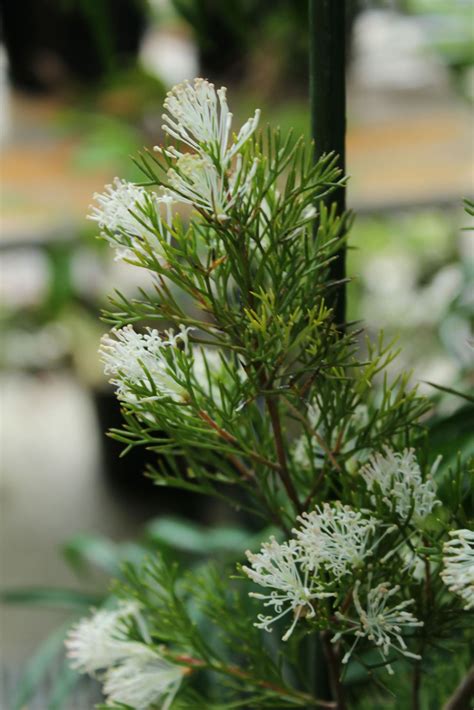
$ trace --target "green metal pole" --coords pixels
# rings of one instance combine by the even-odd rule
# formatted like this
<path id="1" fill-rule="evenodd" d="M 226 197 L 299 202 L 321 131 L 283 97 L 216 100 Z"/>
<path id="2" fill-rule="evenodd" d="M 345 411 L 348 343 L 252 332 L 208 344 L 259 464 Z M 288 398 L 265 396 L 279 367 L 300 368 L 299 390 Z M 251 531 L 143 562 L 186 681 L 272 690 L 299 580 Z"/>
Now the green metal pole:
<path id="1" fill-rule="evenodd" d="M 346 42 L 346 0 L 309 0 L 309 62 L 311 125 L 311 132 L 315 145 L 315 159 L 317 160 L 325 153 L 333 152 L 337 154 L 340 168 L 345 172 L 346 93 L 345 88 Z M 342 284 L 338 290 L 336 302 L 334 303 L 336 323 L 343 325 L 345 321 L 346 299 L 345 288 Z M 338 281 L 345 278 L 345 252 L 343 248 L 331 266 L 330 279 Z M 328 197 L 328 203 L 336 203 L 338 215 L 345 211 L 345 188 L 342 187 Z"/>
<path id="2" fill-rule="evenodd" d="M 346 57 L 346 0 L 309 0 L 309 84 L 311 119 L 311 134 L 315 144 L 315 158 L 316 162 L 324 153 L 333 152 L 337 154 L 340 168 L 345 172 L 345 141 L 346 119 L 345 75 Z M 306 649 L 308 673 L 312 692 L 322 699 L 331 699 L 331 695 L 328 663 L 324 653 L 321 639 L 315 635 L 309 638 Z M 346 298 L 344 284 L 340 284 L 334 303 L 336 323 L 342 328 L 345 322 Z M 330 280 L 339 281 L 345 279 L 345 251 L 343 248 L 331 265 Z M 345 210 L 345 188 L 339 188 L 336 192 L 329 196 L 328 205 L 336 202 L 337 214 L 343 214 Z"/>

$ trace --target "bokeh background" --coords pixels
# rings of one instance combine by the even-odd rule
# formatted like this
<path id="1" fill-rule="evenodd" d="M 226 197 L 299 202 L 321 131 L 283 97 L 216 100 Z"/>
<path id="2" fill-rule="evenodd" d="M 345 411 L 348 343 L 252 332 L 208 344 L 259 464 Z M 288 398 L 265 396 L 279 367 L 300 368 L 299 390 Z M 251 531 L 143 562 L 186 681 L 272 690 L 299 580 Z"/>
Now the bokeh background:
<path id="1" fill-rule="evenodd" d="M 112 288 L 133 295 L 146 277 L 140 271 L 114 261 L 112 249 L 97 240 L 94 224 L 85 219 L 92 196 L 117 175 L 134 181 L 140 176 L 129 155 L 161 141 L 161 104 L 169 86 L 198 74 L 228 86 L 232 111 L 242 121 L 259 105 L 263 121 L 309 135 L 306 2 L 302 0 L 92 0 L 25 0 L 3 3 L 0 60 L 1 198 L 0 290 L 1 346 L 1 584 L 12 600 L 32 603 L 2 606 L 2 691 L 5 698 L 38 645 L 67 618 L 70 604 L 61 589 L 83 592 L 85 603 L 105 587 L 121 558 L 140 553 L 134 540 L 179 536 L 181 530 L 158 523 L 155 516 L 187 513 L 201 520 L 197 506 L 155 488 L 141 476 L 143 455 L 117 459 L 121 448 L 105 436 L 106 429 L 119 423 L 118 407 L 103 377 L 97 355 L 98 340 L 107 327 L 98 317 Z M 471 107 L 474 96 L 474 6 L 470 0 L 402 0 L 386 2 L 348 1 L 347 31 L 348 131 L 347 139 L 348 205 L 357 213 L 348 255 L 350 319 L 362 319 L 372 334 L 382 328 L 389 338 L 397 336 L 403 352 L 392 366 L 395 372 L 409 368 L 422 389 L 441 398 L 441 411 L 456 416 L 457 399 L 433 389 L 427 382 L 464 391 L 473 385 L 472 352 L 468 345 L 473 305 L 473 247 L 462 199 L 473 195 L 473 140 Z"/>

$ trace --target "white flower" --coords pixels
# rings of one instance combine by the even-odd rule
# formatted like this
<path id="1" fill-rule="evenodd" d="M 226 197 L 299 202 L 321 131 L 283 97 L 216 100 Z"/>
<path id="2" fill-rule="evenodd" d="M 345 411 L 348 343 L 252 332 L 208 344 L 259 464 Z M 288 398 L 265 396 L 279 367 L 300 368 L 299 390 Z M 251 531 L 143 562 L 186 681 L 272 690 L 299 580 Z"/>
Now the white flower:
<path id="1" fill-rule="evenodd" d="M 408 572 L 415 581 L 419 582 L 426 578 L 427 570 L 431 570 L 431 565 L 428 559 L 424 558 L 418 554 L 416 549 L 418 545 L 422 545 L 421 539 L 417 541 L 415 538 L 410 546 L 403 542 L 398 546 L 384 556 L 382 562 L 384 562 L 398 552 L 403 572 Z"/>
<path id="2" fill-rule="evenodd" d="M 138 613 L 138 605 L 131 603 L 122 603 L 118 609 L 112 610 L 105 609 L 96 611 L 92 616 L 81 619 L 77 624 L 72 627 L 65 642 L 68 656 L 71 660 L 71 667 L 82 673 L 92 673 L 105 668 L 127 657 L 134 648 L 141 645 L 127 640 L 124 625 L 125 621 Z"/>
<path id="3" fill-rule="evenodd" d="M 205 153 L 217 160 L 224 167 L 249 138 L 256 129 L 258 124 L 260 111 L 256 110 L 254 117 L 249 119 L 240 130 L 232 145 L 228 148 L 232 122 L 232 115 L 229 111 L 226 98 L 226 88 L 222 87 L 216 91 L 213 84 L 204 79 L 196 78 L 192 84 L 187 81 L 174 87 L 167 95 L 164 106 L 168 114 L 163 115 L 164 124 L 163 130 L 176 139 L 187 145 L 200 154 Z M 181 155 L 177 150 L 169 152 L 176 157 Z"/>
<path id="4" fill-rule="evenodd" d="M 215 165 L 209 157 L 192 154 L 185 154 L 177 159 L 175 168 L 171 168 L 168 172 L 170 187 L 169 192 L 174 199 L 194 206 L 199 209 L 215 214 L 218 220 L 223 220 L 227 218 L 226 213 L 230 208 L 250 194 L 250 190 L 257 166 L 256 160 L 245 175 L 245 173 L 241 156 L 237 157 L 235 170 L 229 174 L 217 169 Z"/>
<path id="5" fill-rule="evenodd" d="M 436 505 L 440 505 L 440 501 L 436 497 L 436 491 L 434 483 L 430 475 L 423 481 L 420 468 L 415 457 L 414 450 L 406 449 L 401 453 L 395 452 L 386 446 L 384 454 L 378 453 L 372 456 L 367 465 L 362 468 L 360 472 L 369 491 L 373 493 L 370 500 L 375 506 L 380 493 L 382 502 L 390 509 L 394 509 L 401 520 L 406 521 L 412 514 L 415 519 L 421 519 L 427 516 Z M 434 474 L 439 458 L 433 466 L 431 474 Z"/>
<path id="6" fill-rule="evenodd" d="M 136 332 L 130 324 L 124 328 L 112 330 L 113 338 L 108 334 L 104 335 L 101 342 L 100 352 L 105 374 L 111 376 L 110 382 L 116 386 L 118 399 L 130 403 L 137 403 L 137 397 L 133 390 L 135 385 L 145 389 L 147 393 L 140 396 L 140 402 L 169 398 L 177 402 L 183 402 L 186 396 L 186 391 L 176 380 L 174 375 L 172 350 L 179 344 L 187 348 L 189 328 L 183 328 L 176 334 L 168 330 L 164 339 L 156 329 L 147 329 L 144 334 Z"/>
<path id="7" fill-rule="evenodd" d="M 460 529 L 449 532 L 452 539 L 444 544 L 443 570 L 441 576 L 444 582 L 448 587 L 450 591 L 460 596 L 464 601 L 464 609 L 469 610 L 474 608 L 474 531 L 466 529 Z"/>
<path id="8" fill-rule="evenodd" d="M 159 196 L 148 192 L 140 186 L 115 178 L 113 185 L 107 185 L 104 193 L 95 193 L 94 198 L 98 204 L 93 206 L 88 218 L 97 222 L 102 230 L 101 236 L 109 242 L 116 250 L 116 260 L 128 260 L 133 259 L 136 253 L 146 254 L 146 247 L 152 248 L 155 255 L 162 262 L 165 258 L 163 242 L 168 243 L 170 238 L 168 227 L 172 224 L 172 215 L 171 211 L 174 201 L 172 197 L 166 193 Z"/>
<path id="9" fill-rule="evenodd" d="M 253 582 L 261 586 L 273 590 L 267 594 L 257 593 L 249 593 L 253 597 L 264 601 L 264 607 L 271 607 L 275 616 L 258 615 L 259 622 L 254 625 L 267 631 L 271 631 L 270 626 L 279 619 L 292 612 L 294 616 L 292 624 L 282 638 L 285 642 L 293 631 L 299 618 L 304 616 L 311 619 L 315 614 L 314 601 L 334 595 L 321 589 L 319 582 L 308 568 L 304 569 L 301 564 L 299 547 L 294 540 L 280 544 L 272 537 L 269 542 L 262 544 L 261 552 L 254 554 L 248 551 L 246 553 L 251 566 L 242 568 Z"/>
<path id="10" fill-rule="evenodd" d="M 359 597 L 360 581 L 356 581 L 353 592 L 353 601 L 357 616 L 356 620 L 349 618 L 339 612 L 335 612 L 337 617 L 342 623 L 350 625 L 348 629 L 339 632 L 331 639 L 334 644 L 346 633 L 354 633 L 355 640 L 352 646 L 342 659 L 343 664 L 347 663 L 355 647 L 361 638 L 366 638 L 377 646 L 382 658 L 386 661 L 391 649 L 398 651 L 404 656 L 420 660 L 420 656 L 409 652 L 402 636 L 403 631 L 407 628 L 419 627 L 423 625 L 412 613 L 405 610 L 414 603 L 412 599 L 400 602 L 394 606 L 388 606 L 390 599 L 400 591 L 399 585 L 391 588 L 385 582 L 368 591 L 364 606 L 363 606 Z M 387 665 L 388 673 L 393 674 L 391 666 Z"/>
<path id="11" fill-rule="evenodd" d="M 260 554 L 246 553 L 252 567 L 242 567 L 247 575 L 258 585 L 272 589 L 269 594 L 251 593 L 253 597 L 263 600 L 266 607 L 273 607 L 276 616 L 259 615 L 258 627 L 269 630 L 270 625 L 291 611 L 294 615 L 293 623 L 282 638 L 287 641 L 300 617 L 312 618 L 315 614 L 314 600 L 335 596 L 334 586 L 344 575 L 352 573 L 372 552 L 371 541 L 377 521 L 338 503 L 332 505 L 326 504 L 322 507 L 298 517 L 301 526 L 293 531 L 295 538 L 280 544 L 273 538 L 263 544 Z"/>
<path id="12" fill-rule="evenodd" d="M 187 668 L 171 663 L 149 648 L 141 644 L 136 644 L 136 646 L 128 656 L 119 663 L 108 670 L 105 675 L 103 690 L 108 703 L 122 703 L 130 706 L 136 710 L 147 710 L 150 705 L 160 702 L 160 710 L 166 710 L 170 707 L 182 681 L 184 675 L 188 672 Z"/>
<path id="13" fill-rule="evenodd" d="M 375 530 L 377 521 L 371 517 L 364 517 L 363 513 L 338 503 L 332 504 L 325 503 L 322 508 L 318 507 L 309 513 L 304 513 L 296 519 L 301 523 L 298 529 L 293 530 L 299 543 L 301 551 L 300 556 L 309 569 L 317 573 L 321 565 L 336 579 L 353 572 L 372 552 L 371 543 Z"/>

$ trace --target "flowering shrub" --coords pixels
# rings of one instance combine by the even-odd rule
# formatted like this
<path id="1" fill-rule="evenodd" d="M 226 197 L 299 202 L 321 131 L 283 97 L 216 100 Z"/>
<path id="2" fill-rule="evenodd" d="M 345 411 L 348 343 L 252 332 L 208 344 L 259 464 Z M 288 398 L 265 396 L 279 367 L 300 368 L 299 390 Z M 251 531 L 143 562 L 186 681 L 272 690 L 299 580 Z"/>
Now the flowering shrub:
<path id="1" fill-rule="evenodd" d="M 440 639 L 463 638 L 465 611 L 474 605 L 473 533 L 469 531 L 468 476 L 461 466 L 440 480 L 420 422 L 431 403 L 417 395 L 404 375 L 391 383 L 379 376 L 394 355 L 381 339 L 358 356 L 356 329 L 335 322 L 333 308 L 338 285 L 328 280 L 329 266 L 347 237 L 349 218 L 325 207 L 327 196 L 344 181 L 332 155 L 313 163 L 312 150 L 267 128 L 258 133 L 259 111 L 234 134 L 225 91 L 201 79 L 175 87 L 165 101 L 164 129 L 172 142 L 138 158 L 145 180 L 138 186 L 117 180 L 97 200 L 91 214 L 119 258 L 149 272 L 151 291 L 132 301 L 116 294 L 107 317 L 114 327 L 100 345 L 104 366 L 123 409 L 125 427 L 115 435 L 129 447 L 142 446 L 169 459 L 171 466 L 151 472 L 158 483 L 229 501 L 272 528 L 260 548 L 247 551 L 247 565 L 211 565 L 181 573 L 158 554 L 141 567 L 129 566 L 117 609 L 100 609 L 71 629 L 67 644 L 72 663 L 81 671 L 95 674 L 102 682 L 108 708 L 346 707 L 345 693 L 352 697 L 347 667 L 365 668 L 368 683 L 413 665 L 414 688 L 419 689 L 422 668 Z M 334 700 L 326 697 L 316 681 L 326 664 Z M 179 203 L 193 207 L 188 225 L 175 212 Z M 177 455 L 185 459 L 186 467 L 171 465 Z M 308 663 L 310 646 L 319 661 Z"/>

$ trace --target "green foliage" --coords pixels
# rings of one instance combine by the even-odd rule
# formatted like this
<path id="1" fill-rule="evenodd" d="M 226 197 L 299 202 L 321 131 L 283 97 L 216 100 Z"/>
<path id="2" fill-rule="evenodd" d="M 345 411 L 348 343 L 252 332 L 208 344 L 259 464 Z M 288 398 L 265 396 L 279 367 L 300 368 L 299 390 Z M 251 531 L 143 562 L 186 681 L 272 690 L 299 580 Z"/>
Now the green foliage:
<path id="1" fill-rule="evenodd" d="M 236 172 L 232 176 L 220 143 L 204 142 L 191 157 L 164 147 L 158 156 L 145 152 L 135 161 L 145 176 L 143 187 L 170 190 L 175 199 L 192 203 L 196 216 L 186 225 L 177 217 L 164 222 L 148 192 L 129 209 L 134 226 L 103 222 L 108 242 L 125 251 L 126 261 L 153 274 L 153 291 L 133 300 L 117 293 L 105 318 L 119 330 L 103 347 L 103 356 L 123 405 L 124 427 L 111 433 L 129 448 L 143 445 L 168 461 L 149 471 L 158 484 L 185 488 L 203 495 L 219 497 L 277 526 L 290 543 L 263 543 L 261 554 L 248 556 L 253 568 L 240 568 L 256 582 L 275 591 L 256 594 L 255 612 L 246 596 L 247 581 L 231 581 L 222 566 L 178 576 L 175 565 L 156 558 L 143 568 L 128 566 L 125 597 L 139 601 L 153 644 L 167 657 L 188 658 L 189 684 L 210 703 L 216 700 L 231 708 L 236 701 L 262 707 L 312 703 L 313 676 L 300 673 L 299 660 L 305 637 L 331 632 L 338 656 L 345 647 L 344 663 L 353 658 L 338 680 L 349 688 L 355 682 L 368 684 L 393 663 L 416 662 L 463 624 L 459 600 L 449 598 L 441 581 L 442 543 L 449 529 L 468 526 L 469 506 L 464 470 L 447 460 L 437 491 L 430 479 L 436 456 L 420 423 L 431 404 L 410 387 L 407 373 L 389 378 L 386 371 L 396 354 L 381 335 L 376 343 L 367 341 L 363 358 L 358 351 L 356 326 L 337 327 L 330 304 L 340 284 L 329 281 L 329 266 L 346 240 L 352 219 L 326 207 L 328 194 L 344 183 L 332 155 L 317 162 L 303 144 L 269 130 L 246 141 L 240 149 Z M 374 528 L 365 560 L 353 562 L 349 579 L 330 576 L 334 559 L 328 559 L 320 597 L 314 586 L 315 567 L 304 567 L 304 519 L 296 516 L 316 507 L 322 528 L 326 515 L 370 515 Z M 365 622 L 347 651 L 362 612 L 359 591 L 367 593 L 375 625 L 385 604 L 396 594 L 392 614 L 412 628 L 392 653 L 389 636 L 376 642 L 383 649 L 374 654 Z M 181 547 L 197 552 L 212 544 L 210 536 L 170 526 Z M 141 336 L 129 328 L 142 322 L 171 327 L 165 346 L 155 330 Z M 248 621 L 253 616 L 266 632 L 274 622 L 287 645 L 267 641 Z M 297 606 L 286 607 L 303 573 L 306 587 Z M 262 600 L 274 617 L 257 613 Z M 178 702 L 187 708 L 187 689 L 182 689 Z M 292 608 L 294 620 L 289 630 L 285 616 Z M 215 673 L 227 676 L 226 683 L 214 679 Z M 134 357 L 143 374 L 134 375 Z M 408 446 L 417 449 L 417 464 Z M 404 473 L 395 485 L 395 470 Z M 394 470 L 384 479 L 384 466 Z M 369 469 L 376 483 L 368 485 Z M 409 490 L 409 476 L 418 482 Z M 137 241 L 137 230 L 147 235 Z"/>
<path id="2" fill-rule="evenodd" d="M 127 599 L 132 598 L 140 602 L 153 643 L 159 648 L 165 643 L 168 657 L 189 664 L 200 677 L 198 685 L 202 693 L 205 688 L 206 696 L 200 696 L 200 701 L 214 708 L 246 707 L 254 703 L 259 707 L 306 707 L 312 700 L 310 695 L 296 690 L 289 685 L 287 677 L 288 670 L 283 657 L 272 643 L 263 645 L 260 633 L 247 622 L 251 606 L 236 584 L 231 582 L 212 564 L 181 576 L 177 567 L 156 556 L 141 568 L 126 566 L 127 585 L 118 586 L 115 592 Z M 195 708 L 197 700 L 193 693 L 188 696 L 185 690 L 177 707 Z"/>
<path id="3" fill-rule="evenodd" d="M 141 710 L 160 704 L 177 708 L 345 707 L 344 696 L 382 686 L 391 673 L 412 674 L 416 709 L 418 679 L 440 646 L 455 647 L 457 637 L 471 638 L 464 613 L 472 606 L 472 493 L 465 449 L 442 468 L 436 451 L 443 448 L 442 436 L 424 426 L 431 403 L 410 386 L 407 372 L 390 377 L 386 370 L 397 354 L 382 336 L 361 348 L 357 323 L 337 324 L 331 304 L 343 284 L 330 279 L 330 266 L 347 239 L 352 217 L 329 206 L 327 197 L 345 182 L 331 154 L 314 163 L 312 148 L 272 130 L 256 133 L 258 112 L 233 136 L 224 92 L 200 79 L 175 89 L 167 99 L 166 131 L 186 145 L 186 153 L 171 145 L 139 156 L 135 162 L 145 176 L 140 186 L 117 181 L 101 196 L 92 215 L 119 258 L 149 273 L 151 287 L 134 300 L 116 292 L 105 317 L 115 328 L 102 340 L 101 355 L 122 407 L 124 426 L 110 433 L 128 449 L 142 445 L 157 456 L 148 473 L 160 485 L 182 488 L 226 501 L 265 529 L 254 536 L 230 527 L 208 530 L 168 518 L 149 525 L 143 550 L 82 536 L 65 547 L 66 558 L 80 571 L 93 561 L 112 571 L 127 558 L 114 589 L 116 606 L 104 608 L 72 630 L 68 647 L 81 671 L 100 674 L 109 707 L 129 706 Z M 321 673 L 306 656 L 310 646 L 317 655 L 323 647 L 335 703 L 325 702 Z M 187 223 L 171 210 L 175 202 L 191 205 L 193 212 Z"/>

